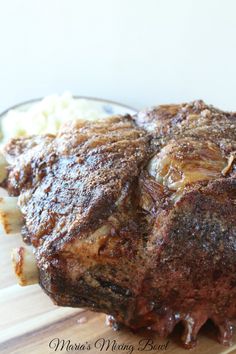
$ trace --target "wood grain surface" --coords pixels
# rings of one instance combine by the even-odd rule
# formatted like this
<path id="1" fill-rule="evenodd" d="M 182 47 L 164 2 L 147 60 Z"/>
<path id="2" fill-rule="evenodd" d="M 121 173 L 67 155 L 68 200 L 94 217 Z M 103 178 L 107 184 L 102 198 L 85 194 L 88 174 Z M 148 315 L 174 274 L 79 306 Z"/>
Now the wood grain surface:
<path id="1" fill-rule="evenodd" d="M 127 330 L 114 331 L 105 324 L 105 315 L 91 312 L 83 309 L 61 308 L 53 305 L 50 299 L 46 296 L 38 285 L 23 287 L 18 286 L 11 268 L 10 254 L 12 248 L 21 245 L 20 235 L 5 236 L 0 235 L 0 265 L 1 269 L 0 294 L 0 354 L 37 354 L 66 353 L 89 353 L 93 354 L 100 353 L 130 354 L 145 353 L 167 353 L 180 354 L 189 352 L 182 348 L 179 339 L 182 328 L 178 326 L 171 337 L 167 339 L 161 339 L 147 331 L 134 334 Z M 217 343 L 216 338 L 217 333 L 213 325 L 209 323 L 200 331 L 198 346 L 188 353 L 200 354 L 236 354 L 236 338 L 232 347 L 225 347 Z M 64 347 L 61 341 L 56 352 L 57 339 L 66 341 Z M 107 341 L 102 348 L 103 340 L 110 340 L 110 348 Z M 146 350 L 142 350 L 145 344 L 149 340 Z"/>

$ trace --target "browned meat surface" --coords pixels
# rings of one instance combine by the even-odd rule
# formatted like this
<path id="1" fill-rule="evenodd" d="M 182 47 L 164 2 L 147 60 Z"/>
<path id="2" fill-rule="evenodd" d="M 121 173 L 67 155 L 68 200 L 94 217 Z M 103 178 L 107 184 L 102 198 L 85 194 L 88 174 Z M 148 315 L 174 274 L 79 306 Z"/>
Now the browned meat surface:
<path id="1" fill-rule="evenodd" d="M 20 197 L 20 206 L 25 220 L 22 232 L 24 240 L 35 247 L 35 255 L 40 274 L 40 284 L 57 305 L 85 307 L 110 314 L 111 323 L 122 323 L 133 329 L 148 327 L 162 335 L 168 335 L 179 321 L 185 325 L 183 342 L 186 347 L 191 347 L 195 344 L 198 330 L 210 318 L 219 329 L 219 339 L 224 344 L 230 344 L 233 326 L 236 319 L 236 183 L 234 162 L 236 155 L 236 115 L 220 111 L 199 101 L 188 104 L 160 106 L 140 113 L 133 117 L 113 117 L 105 121 L 76 123 L 69 125 L 56 136 L 46 136 L 12 140 L 5 148 L 6 157 L 10 164 L 8 177 L 5 183 L 10 194 Z"/>

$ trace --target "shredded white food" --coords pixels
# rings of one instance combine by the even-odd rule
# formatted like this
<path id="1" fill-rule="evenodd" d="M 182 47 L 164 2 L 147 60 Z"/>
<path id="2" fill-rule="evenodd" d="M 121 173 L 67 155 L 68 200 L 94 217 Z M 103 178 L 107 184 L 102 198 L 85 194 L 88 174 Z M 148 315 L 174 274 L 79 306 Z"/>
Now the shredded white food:
<path id="1" fill-rule="evenodd" d="M 25 111 L 21 111 L 18 109 L 10 110 L 3 118 L 1 123 L 2 129 L 3 140 L 6 141 L 13 137 L 27 136 L 29 135 L 50 133 L 54 134 L 58 131 L 62 124 L 69 120 L 75 120 L 80 119 L 93 120 L 107 117 L 111 114 L 102 109 L 102 105 L 99 105 L 86 99 L 77 99 L 67 92 L 62 95 L 52 95 L 46 97 L 39 102 L 33 104 Z"/>

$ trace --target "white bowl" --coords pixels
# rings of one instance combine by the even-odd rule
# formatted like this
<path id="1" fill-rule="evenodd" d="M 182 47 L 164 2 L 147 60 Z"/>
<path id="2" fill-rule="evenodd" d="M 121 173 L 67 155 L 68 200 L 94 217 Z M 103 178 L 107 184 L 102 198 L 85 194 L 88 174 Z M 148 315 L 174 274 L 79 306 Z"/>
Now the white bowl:
<path id="1" fill-rule="evenodd" d="M 136 110 L 128 106 L 111 101 L 101 99 L 78 96 L 73 96 L 69 93 L 65 93 L 61 96 L 55 95 L 48 96 L 43 99 L 36 99 L 21 103 L 11 107 L 2 113 L 0 115 L 2 141 L 3 143 L 14 137 L 49 133 L 56 134 L 61 125 L 72 119 L 86 119 L 91 120 L 104 118 L 113 115 L 135 114 Z"/>
<path id="2" fill-rule="evenodd" d="M 137 111 L 136 109 L 126 105 L 116 102 L 108 100 L 90 97 L 82 96 L 73 96 L 73 98 L 79 100 L 81 99 L 89 101 L 89 102 L 94 109 L 98 108 L 98 110 L 102 109 L 104 112 L 104 114 L 116 115 L 117 114 L 130 114 L 132 115 L 138 112 Z M 20 103 L 8 108 L 1 113 L 0 114 L 0 119 L 1 119 L 11 110 L 26 111 L 30 108 L 36 103 L 40 102 L 43 98 L 39 98 L 37 99 L 31 99 L 31 100 Z"/>

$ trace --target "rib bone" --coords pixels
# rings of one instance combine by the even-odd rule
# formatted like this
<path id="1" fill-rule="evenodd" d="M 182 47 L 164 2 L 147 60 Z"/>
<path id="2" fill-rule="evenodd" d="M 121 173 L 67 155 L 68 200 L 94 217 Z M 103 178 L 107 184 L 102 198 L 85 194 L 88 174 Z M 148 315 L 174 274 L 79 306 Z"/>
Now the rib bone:
<path id="1" fill-rule="evenodd" d="M 12 260 L 15 273 L 18 279 L 18 281 L 19 285 L 23 286 L 35 284 L 39 282 L 39 275 L 35 257 L 30 247 L 21 247 L 13 249 L 12 254 Z"/>
<path id="2" fill-rule="evenodd" d="M 21 230 L 22 223 L 23 221 L 23 217 L 21 212 L 17 204 L 19 198 L 15 197 L 1 197 L 0 200 L 0 230 L 5 234 L 19 233 Z"/>

